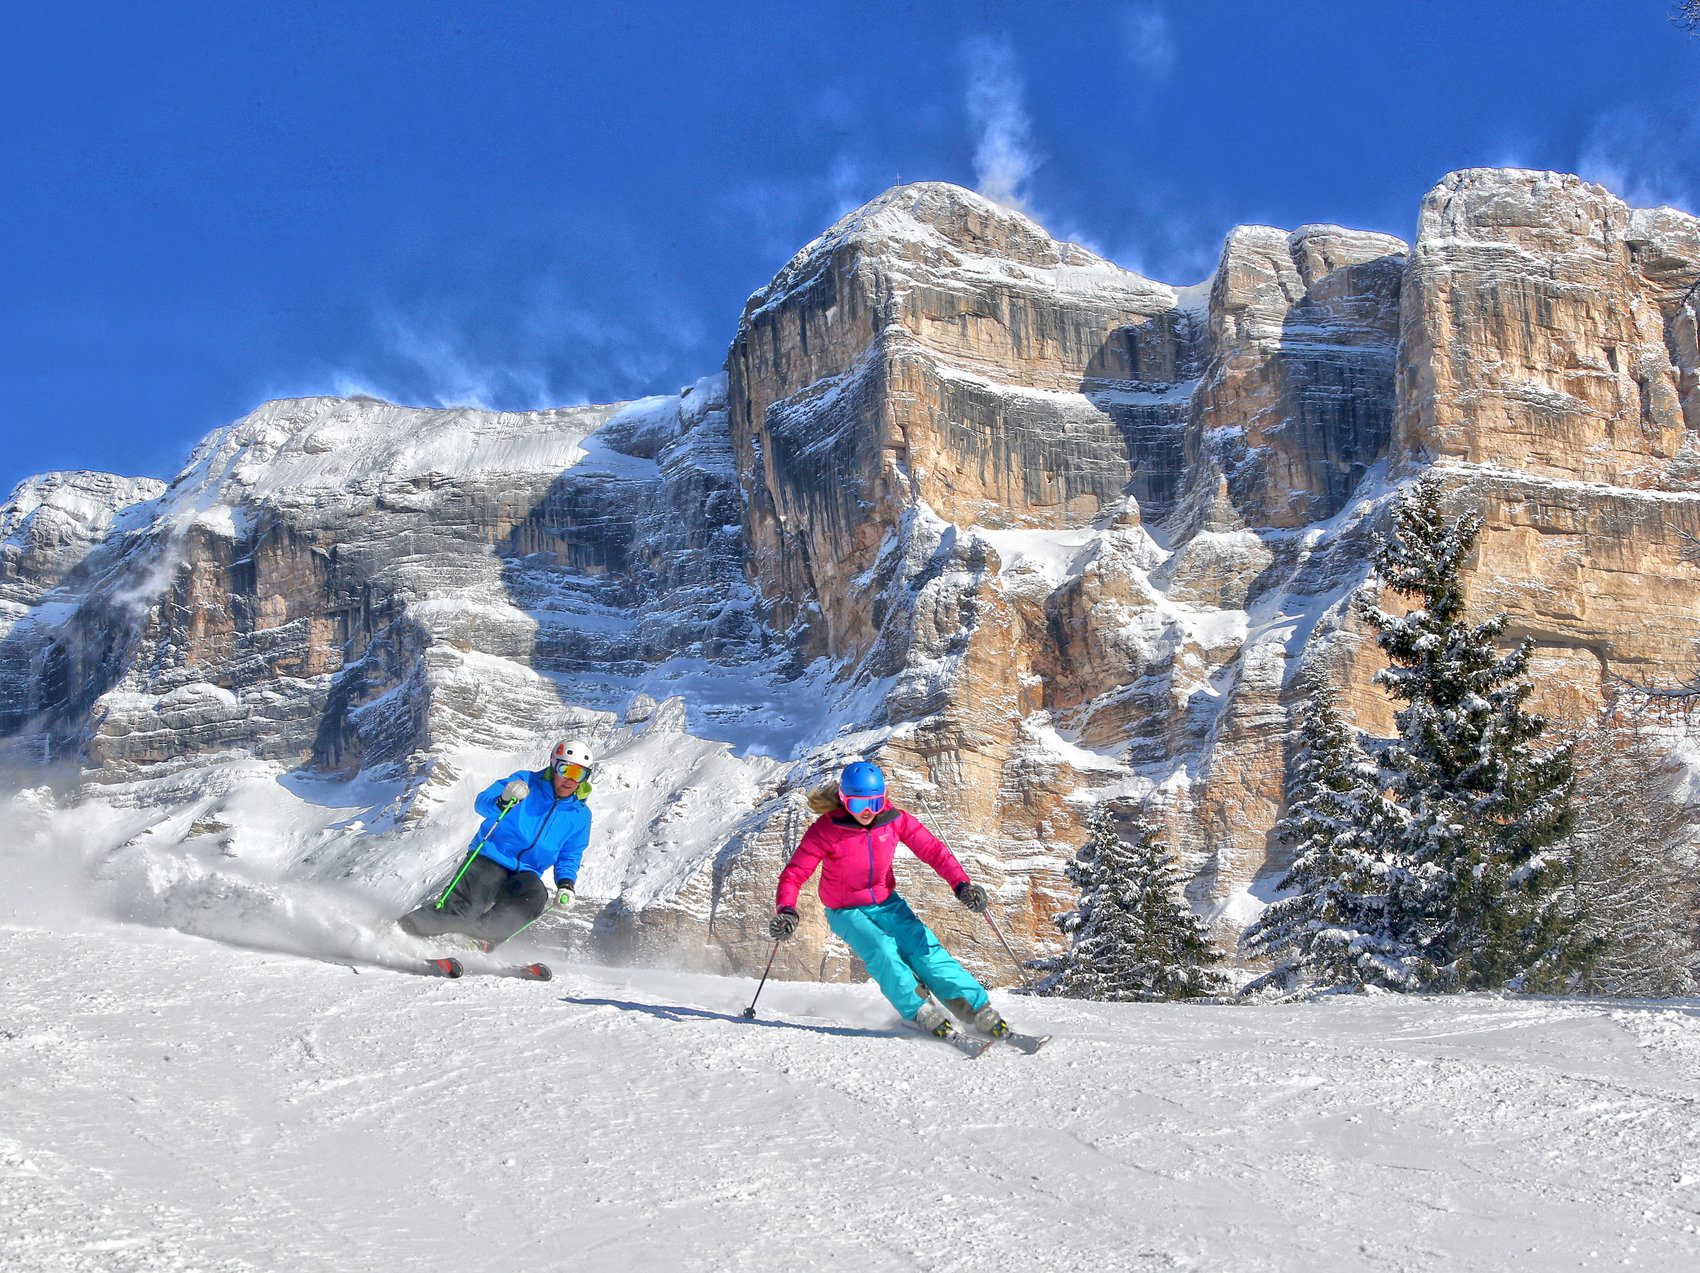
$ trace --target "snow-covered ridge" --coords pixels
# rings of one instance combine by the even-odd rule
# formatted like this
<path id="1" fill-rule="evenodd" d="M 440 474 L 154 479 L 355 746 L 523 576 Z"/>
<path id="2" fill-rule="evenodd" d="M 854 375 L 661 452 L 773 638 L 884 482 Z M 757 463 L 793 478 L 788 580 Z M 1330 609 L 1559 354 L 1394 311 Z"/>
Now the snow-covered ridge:
<path id="1" fill-rule="evenodd" d="M 52 510 L 81 525 L 109 527 L 117 513 L 134 503 L 152 498 L 165 489 L 165 483 L 153 478 L 120 476 L 101 472 L 81 470 L 44 473 L 27 478 L 16 487 L 4 505 L 0 505 L 0 537 L 10 540 L 22 533 L 27 523 L 44 510 Z"/>
<path id="2" fill-rule="evenodd" d="M 16 725 L 18 689 L 33 674 L 6 651 L 61 625 L 76 610 L 75 592 L 64 585 L 108 539 L 121 539 L 147 524 L 154 501 L 165 488 L 164 482 L 89 471 L 42 473 L 19 484 L 0 511 L 0 721 Z"/>
<path id="3" fill-rule="evenodd" d="M 69 471 L 35 475 L 19 484 L 0 508 L 0 581 L 32 580 L 39 585 L 50 577 L 53 583 L 89 549 L 117 529 L 132 527 L 138 518 L 126 515 L 135 507 L 159 496 L 166 484 L 153 478 L 127 477 L 92 471 Z"/>
<path id="4" fill-rule="evenodd" d="M 877 255 L 888 269 L 908 261 L 927 273 L 948 273 L 963 279 L 1039 285 L 1063 295 L 1082 299 L 1109 294 L 1140 294 L 1149 298 L 1153 312 L 1173 307 L 1179 298 L 1176 289 L 1119 267 L 1078 244 L 1056 240 L 1026 215 L 965 189 L 941 182 L 925 182 L 896 187 L 847 215 L 800 250 L 769 284 L 754 294 L 746 307 L 746 318 L 775 303 L 810 280 L 836 254 L 853 250 Z"/>
<path id="5" fill-rule="evenodd" d="M 582 441 L 625 408 L 626 403 L 535 412 L 488 412 L 465 408 L 435 409 L 408 408 L 369 400 L 315 398 L 272 401 L 237 423 L 214 431 L 197 446 L 185 468 L 171 485 L 170 501 L 177 506 L 214 499 L 224 503 L 272 497 L 303 500 L 349 492 L 372 494 L 387 485 L 565 470 L 583 459 Z"/>

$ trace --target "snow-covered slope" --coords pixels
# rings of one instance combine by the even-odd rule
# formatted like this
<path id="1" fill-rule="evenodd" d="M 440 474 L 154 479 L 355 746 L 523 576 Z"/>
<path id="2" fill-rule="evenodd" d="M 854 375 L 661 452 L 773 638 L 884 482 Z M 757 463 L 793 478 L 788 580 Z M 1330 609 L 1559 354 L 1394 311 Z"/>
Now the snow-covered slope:
<path id="1" fill-rule="evenodd" d="M 567 965 L 546 985 L 487 979 L 442 982 L 237 949 L 171 933 L 93 923 L 71 932 L 0 926 L 0 1094 L 0 1267 L 35 1273 L 232 1273 L 674 1269 L 686 1273 L 773 1269 L 1135 1271 L 1630 1269 L 1684 1273 L 1700 1261 L 1700 1006 L 1381 996 L 1259 1008 L 1094 1004 L 998 997 L 1007 1015 L 1057 1037 L 1037 1058 L 997 1049 L 978 1062 L 900 1029 L 870 986 L 768 983 L 753 1024 L 740 1018 L 752 980 Z"/>

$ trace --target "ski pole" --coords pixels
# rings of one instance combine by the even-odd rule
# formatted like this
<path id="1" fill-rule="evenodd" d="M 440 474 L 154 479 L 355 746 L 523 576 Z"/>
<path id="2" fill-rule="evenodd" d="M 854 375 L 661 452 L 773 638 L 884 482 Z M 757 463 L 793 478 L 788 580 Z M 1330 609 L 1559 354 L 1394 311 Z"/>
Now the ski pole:
<path id="1" fill-rule="evenodd" d="M 764 986 L 781 942 L 776 938 L 766 968 L 750 1005 L 744 1009 L 742 1013 L 743 1017 L 754 1020 L 755 1016 L 755 1005 Z"/>
<path id="2" fill-rule="evenodd" d="M 502 944 L 512 940 L 522 933 L 541 919 L 544 914 L 549 914 L 549 909 L 547 906 L 544 911 L 520 927 L 503 939 Z"/>
<path id="3" fill-rule="evenodd" d="M 497 946 L 511 941 L 552 911 L 556 908 L 546 903 L 542 911 L 499 942 L 493 943 L 491 947 L 492 950 Z"/>
<path id="4" fill-rule="evenodd" d="M 1034 993 L 1031 985 L 1024 972 L 1020 963 L 1016 958 L 988 909 L 983 915 L 1018 972 L 1024 992 L 1030 994 Z"/>
<path id="5" fill-rule="evenodd" d="M 434 908 L 438 910 L 443 909 L 449 897 L 496 828 L 515 805 L 510 804 L 501 808 L 500 814 L 489 830 L 470 851 L 459 870 L 436 902 Z"/>
<path id="6" fill-rule="evenodd" d="M 1019 960 L 1015 956 L 988 909 L 981 912 L 1016 969 L 1024 991 L 1029 994 L 1033 993 L 1031 985 L 1026 977 Z M 921 803 L 929 821 L 938 824 L 938 820 L 927 803 L 923 799 Z M 940 840 L 945 841 L 941 829 L 939 833 Z"/>

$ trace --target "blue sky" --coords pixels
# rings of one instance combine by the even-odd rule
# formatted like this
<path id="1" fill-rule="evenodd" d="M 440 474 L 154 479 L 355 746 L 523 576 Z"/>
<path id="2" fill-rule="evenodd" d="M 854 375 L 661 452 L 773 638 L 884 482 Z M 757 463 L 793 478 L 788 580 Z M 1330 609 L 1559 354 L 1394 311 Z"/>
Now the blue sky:
<path id="1" fill-rule="evenodd" d="M 946 179 L 1019 201 L 1048 228 L 1169 283 L 1204 278 L 1232 224 L 1329 221 L 1410 236 L 1422 195 L 1449 169 L 1495 163 L 1583 172 L 1639 203 L 1666 202 L 1700 213 L 1700 44 L 1670 24 L 1668 0 L 1353 0 L 818 4 L 472 3 L 161 3 L 10 5 L 0 59 L 0 492 L 38 470 L 79 467 L 170 477 L 200 435 L 279 395 L 363 391 L 407 403 L 526 408 L 663 393 L 719 367 L 745 298 L 834 218 L 900 180 Z"/>

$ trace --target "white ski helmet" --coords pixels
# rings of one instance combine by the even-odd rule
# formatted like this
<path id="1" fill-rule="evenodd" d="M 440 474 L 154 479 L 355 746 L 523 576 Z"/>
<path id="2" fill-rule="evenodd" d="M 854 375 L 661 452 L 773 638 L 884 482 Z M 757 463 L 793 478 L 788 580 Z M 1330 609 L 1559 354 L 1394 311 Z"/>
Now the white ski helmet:
<path id="1" fill-rule="evenodd" d="M 556 745 L 552 754 L 550 769 L 552 773 L 558 773 L 564 765 L 577 765 L 587 772 L 593 767 L 593 758 L 589 748 L 582 743 L 574 741 L 562 741 Z"/>

